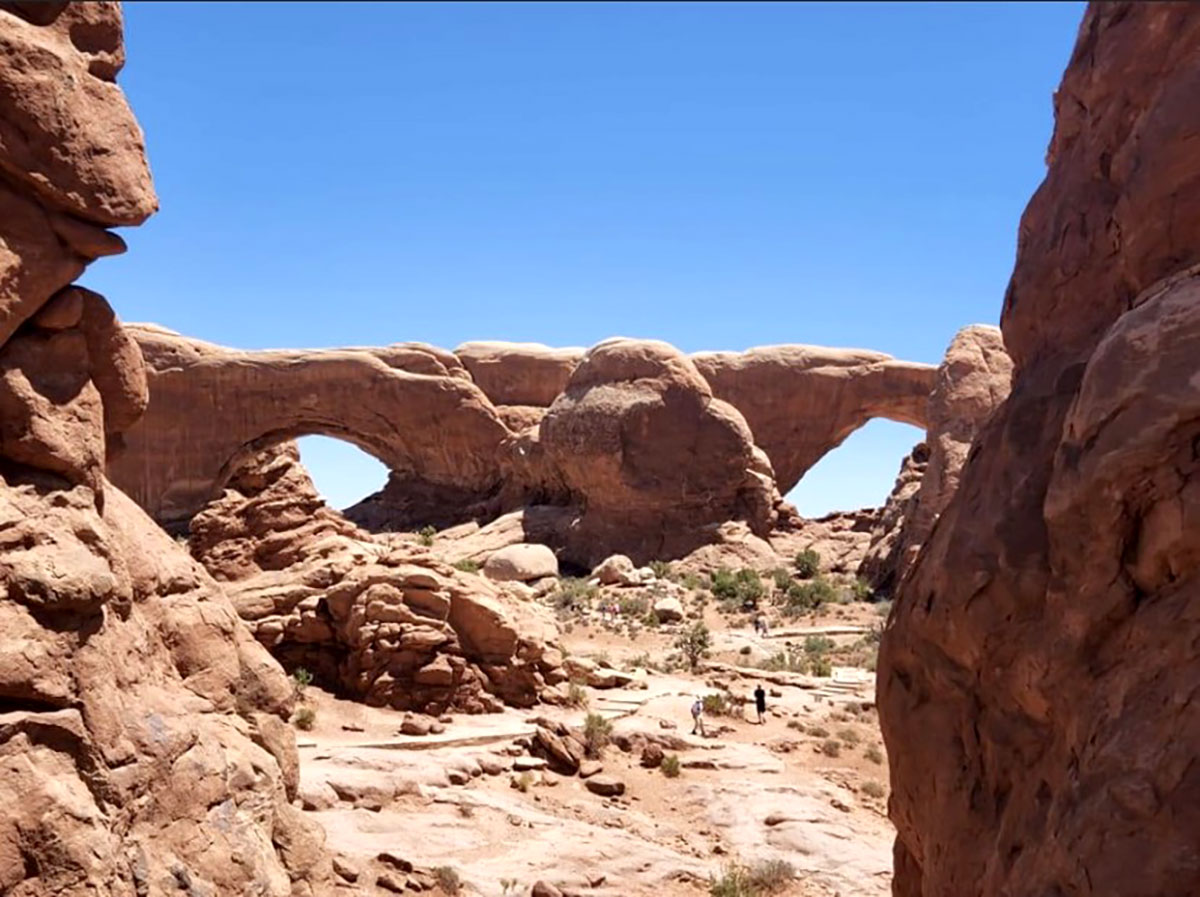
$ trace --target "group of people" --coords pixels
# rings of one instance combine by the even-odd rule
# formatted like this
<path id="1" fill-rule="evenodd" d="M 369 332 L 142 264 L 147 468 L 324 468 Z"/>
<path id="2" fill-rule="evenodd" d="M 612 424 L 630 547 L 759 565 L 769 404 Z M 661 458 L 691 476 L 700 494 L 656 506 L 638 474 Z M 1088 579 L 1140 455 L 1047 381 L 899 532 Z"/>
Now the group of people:
<path id="1" fill-rule="evenodd" d="M 707 737 L 704 726 L 704 703 L 702 695 L 696 695 L 695 700 L 692 705 L 691 712 L 693 719 L 693 729 L 691 734 Z M 758 724 L 765 724 L 766 702 L 766 691 L 760 683 L 753 692 Z"/>
<path id="2" fill-rule="evenodd" d="M 616 601 L 601 603 L 599 607 L 601 619 L 601 623 L 608 622 L 614 623 L 619 619 L 620 613 L 620 606 Z"/>

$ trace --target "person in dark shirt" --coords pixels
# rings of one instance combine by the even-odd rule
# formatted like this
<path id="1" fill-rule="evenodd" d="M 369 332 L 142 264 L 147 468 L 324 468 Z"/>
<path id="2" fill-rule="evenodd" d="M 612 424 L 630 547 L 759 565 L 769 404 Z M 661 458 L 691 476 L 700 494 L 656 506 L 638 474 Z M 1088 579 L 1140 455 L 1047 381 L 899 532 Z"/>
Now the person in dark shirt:
<path id="1" fill-rule="evenodd" d="M 755 704 L 757 712 L 759 725 L 765 723 L 764 717 L 766 710 L 766 692 L 760 683 L 754 691 Z"/>

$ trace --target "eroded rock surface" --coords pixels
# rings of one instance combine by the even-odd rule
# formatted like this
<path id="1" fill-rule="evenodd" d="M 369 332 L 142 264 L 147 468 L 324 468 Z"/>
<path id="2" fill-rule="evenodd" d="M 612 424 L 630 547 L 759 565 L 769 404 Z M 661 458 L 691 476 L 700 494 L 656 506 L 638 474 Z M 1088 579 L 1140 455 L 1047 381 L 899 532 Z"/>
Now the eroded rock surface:
<path id="1" fill-rule="evenodd" d="M 761 533 L 769 532 L 778 499 L 769 463 L 755 444 L 744 419 L 734 407 L 714 397 L 711 388 L 688 358 L 668 344 L 654 341 L 613 339 L 591 348 L 541 423 L 541 442 L 583 511 L 578 522 L 567 534 L 567 552 L 571 558 L 590 566 L 617 552 L 629 555 L 636 563 L 682 554 L 704 541 L 703 527 L 741 519 Z"/>
<path id="2" fill-rule="evenodd" d="M 558 632 L 547 610 L 480 576 L 454 569 L 420 546 L 401 543 L 385 546 L 323 503 L 302 466 L 294 443 L 284 443 L 246 459 L 235 472 L 223 496 L 192 519 L 190 544 L 192 552 L 225 586 L 236 608 L 261 642 L 289 668 L 303 667 L 332 689 L 374 705 L 439 714 L 449 709 L 476 712 L 498 709 L 501 701 L 529 706 L 564 680 L 561 652 L 553 646 Z M 545 546 L 535 546 L 538 561 L 555 559 Z"/>
<path id="3" fill-rule="evenodd" d="M 953 497 L 900 590 L 879 657 L 879 706 L 892 769 L 891 816 L 898 830 L 894 892 L 903 896 L 953 894 L 1183 894 L 1200 889 L 1194 842 L 1200 826 L 1195 750 L 1200 741 L 1200 711 L 1192 698 L 1200 684 L 1194 648 L 1200 628 L 1200 288 L 1200 160 L 1194 152 L 1200 130 L 1200 10 L 1191 5 L 1114 3 L 1089 6 L 1058 95 L 1048 174 L 1022 218 L 1017 261 L 1004 306 L 1001 329 L 1015 364 L 1012 393 L 983 426 Z"/>
<path id="4" fill-rule="evenodd" d="M 116 3 L 0 5 L 0 195 L 0 420 L 0 806 L 0 892 L 18 897 L 72 894 L 123 895 L 177 892 L 290 896 L 326 893 L 330 866 L 320 831 L 291 806 L 298 778 L 295 742 L 287 722 L 292 692 L 281 669 L 249 635 L 215 581 L 104 476 L 106 455 L 146 406 L 147 388 L 140 356 L 102 297 L 69 284 L 93 258 L 123 250 L 123 242 L 103 227 L 138 224 L 157 207 L 139 130 L 114 79 L 123 61 L 121 13 Z"/>
<path id="5" fill-rule="evenodd" d="M 935 369 L 929 365 L 900 361 L 879 352 L 798 345 L 759 347 L 745 352 L 706 352 L 690 356 L 699 371 L 712 387 L 712 394 L 738 408 L 751 428 L 755 441 L 769 457 L 781 494 L 789 493 L 807 470 L 867 421 L 878 416 L 925 428 L 927 421 L 927 399 L 934 384 Z"/>

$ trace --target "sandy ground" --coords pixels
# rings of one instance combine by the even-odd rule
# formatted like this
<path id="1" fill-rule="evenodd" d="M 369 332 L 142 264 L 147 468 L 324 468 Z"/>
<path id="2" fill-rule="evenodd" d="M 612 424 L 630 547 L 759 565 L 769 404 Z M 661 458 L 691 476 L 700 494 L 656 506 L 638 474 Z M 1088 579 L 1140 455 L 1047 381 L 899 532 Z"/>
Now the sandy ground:
<path id="1" fill-rule="evenodd" d="M 462 893 L 496 897 L 526 894 L 539 878 L 585 895 L 706 895 L 710 876 L 720 876 L 726 863 L 782 859 L 792 864 L 799 877 L 783 895 L 884 895 L 889 892 L 892 830 L 885 816 L 887 770 L 873 704 L 874 678 L 867 670 L 836 667 L 831 678 L 758 672 L 747 665 L 814 634 L 825 634 L 841 645 L 855 644 L 880 617 L 870 605 L 845 605 L 760 639 L 748 628 L 731 628 L 717 611 L 706 608 L 706 620 L 715 632 L 710 666 L 694 674 L 645 671 L 631 689 L 588 690 L 587 709 L 546 708 L 446 719 L 444 733 L 420 737 L 399 735 L 403 714 L 337 699 L 310 687 L 305 700 L 317 713 L 313 730 L 299 733 L 303 806 L 322 823 L 347 875 L 376 876 L 381 853 L 427 868 L 451 866 L 463 883 Z M 538 764 L 525 750 L 537 715 L 579 725 L 588 711 L 610 718 L 615 732 L 677 737 L 681 773 L 676 779 L 640 765 L 638 756 L 610 745 L 602 756 L 603 772 L 625 782 L 624 796 L 603 799 L 587 790 L 584 780 L 535 769 L 522 777 L 513 765 Z M 599 657 L 619 667 L 669 654 L 676 632 L 666 627 L 629 636 L 594 623 L 574 626 L 563 640 L 570 654 Z M 769 693 L 766 723 L 757 724 L 751 703 L 738 716 L 707 717 L 708 737 L 692 736 L 689 710 L 695 695 L 724 688 L 748 700 L 760 680 Z"/>

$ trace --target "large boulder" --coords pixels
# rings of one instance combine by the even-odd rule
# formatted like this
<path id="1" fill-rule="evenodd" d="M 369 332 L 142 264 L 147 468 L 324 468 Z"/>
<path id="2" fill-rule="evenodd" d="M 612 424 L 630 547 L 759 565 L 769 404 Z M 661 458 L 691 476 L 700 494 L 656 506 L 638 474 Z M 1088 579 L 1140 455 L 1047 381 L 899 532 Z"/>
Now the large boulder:
<path id="1" fill-rule="evenodd" d="M 580 519 L 567 535 L 566 554 L 573 561 L 590 566 L 617 551 L 639 563 L 683 554 L 712 537 L 704 528 L 734 519 L 745 520 L 761 533 L 769 530 L 778 498 L 768 462 L 756 448 L 746 422 L 733 407 L 715 398 L 710 387 L 688 358 L 666 343 L 616 338 L 592 347 L 572 375 L 564 393 L 557 398 L 540 425 L 541 441 L 581 510 Z"/>
<path id="2" fill-rule="evenodd" d="M 489 579 L 499 582 L 531 582 L 547 577 L 554 577 L 558 575 L 558 561 L 552 550 L 544 545 L 536 544 L 518 544 L 505 547 L 492 554 L 484 565 L 483 572 Z"/>
<path id="3" fill-rule="evenodd" d="M 1190 4 L 1113 3 L 1089 5 L 1059 91 L 1047 175 L 1022 217 L 1016 265 L 1004 305 L 1001 330 L 1015 365 L 1012 391 L 977 434 L 956 490 L 898 593 L 879 656 L 878 702 L 891 770 L 890 815 L 897 829 L 894 893 L 900 897 L 941 894 L 1186 894 L 1200 891 L 1200 869 L 1194 860 L 1200 808 L 1195 758 L 1200 741 L 1200 669 L 1194 659 L 1200 624 L 1200 158 L 1195 151 L 1200 128 L 1200 9 Z"/>
<path id="4" fill-rule="evenodd" d="M 329 893 L 330 864 L 321 833 L 291 803 L 297 794 L 298 764 L 289 716 L 293 691 L 279 666 L 250 636 L 216 582 L 104 476 L 105 461 L 146 404 L 146 376 L 135 346 L 102 296 L 70 285 L 90 260 L 125 248 L 105 227 L 137 224 L 157 208 L 139 129 L 114 79 L 124 60 L 120 8 L 114 3 L 6 3 L 0 13 L 0 270 L 0 633 L 0 893 L 36 897 L 71 893 L 146 894 L 177 888 L 191 892 L 296 897 Z"/>
<path id="5" fill-rule="evenodd" d="M 469 372 L 474 381 L 496 406 L 529 406 L 543 408 L 549 406 L 566 387 L 568 380 L 586 352 L 583 348 L 553 348 L 535 343 L 516 343 L 497 341 L 466 342 L 453 351 Z"/>

